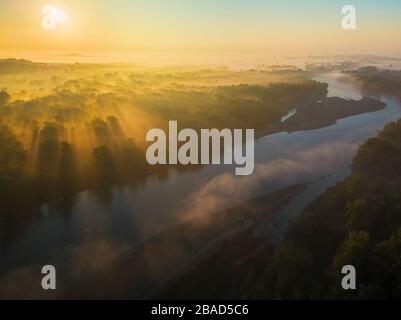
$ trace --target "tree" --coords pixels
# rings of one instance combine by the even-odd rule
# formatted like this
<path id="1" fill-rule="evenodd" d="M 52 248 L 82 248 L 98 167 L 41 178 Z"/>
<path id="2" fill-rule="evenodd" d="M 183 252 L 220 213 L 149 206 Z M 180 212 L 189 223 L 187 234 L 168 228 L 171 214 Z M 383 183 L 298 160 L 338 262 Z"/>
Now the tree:
<path id="1" fill-rule="evenodd" d="M 11 97 L 10 96 L 6 91 L 1 91 L 0 94 L 0 107 L 3 107 L 7 105 Z"/>
<path id="2" fill-rule="evenodd" d="M 348 229 L 351 230 L 361 230 L 366 229 L 366 225 L 364 225 L 364 215 L 366 215 L 369 208 L 368 209 L 368 204 L 366 200 L 355 200 L 347 203 L 346 208 L 346 214 L 348 219 L 347 224 Z"/>
<path id="3" fill-rule="evenodd" d="M 307 295 L 312 282 L 310 268 L 311 270 L 311 258 L 309 252 L 304 248 L 298 246 L 294 243 L 290 241 L 286 241 L 283 245 L 275 254 L 267 271 L 267 292 L 272 294 L 272 298 L 287 299 L 294 299 L 305 298 Z"/>
<path id="4" fill-rule="evenodd" d="M 373 261 L 375 266 L 375 273 L 372 281 L 377 282 L 377 286 L 383 290 L 383 298 L 388 298 L 399 299 L 401 292 L 401 227 L 389 239 L 380 243 L 376 248 Z"/>

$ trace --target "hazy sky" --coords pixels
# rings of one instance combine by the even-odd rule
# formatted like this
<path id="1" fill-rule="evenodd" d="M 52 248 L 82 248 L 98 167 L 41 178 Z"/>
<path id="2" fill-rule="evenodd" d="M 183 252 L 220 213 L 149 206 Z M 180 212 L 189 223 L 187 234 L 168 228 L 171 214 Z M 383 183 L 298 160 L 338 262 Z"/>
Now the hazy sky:
<path id="1" fill-rule="evenodd" d="M 9 52 L 22 51 L 28 52 L 43 51 L 51 52 L 55 51 L 76 53 L 89 52 L 133 52 L 148 51 L 161 52 L 165 51 L 182 52 L 252 52 L 260 52 L 273 55 L 348 54 L 366 53 L 371 54 L 401 55 L 401 0 L 350 0 L 346 1 L 330 0 L 281 0 L 277 1 L 261 0 L 107 0 L 0 0 L 0 50 Z M 67 19 L 54 31 L 44 31 L 41 25 L 41 7 L 46 4 L 53 4 L 63 10 Z M 346 4 L 353 4 L 357 10 L 357 31 L 344 31 L 341 27 L 341 7 Z"/>

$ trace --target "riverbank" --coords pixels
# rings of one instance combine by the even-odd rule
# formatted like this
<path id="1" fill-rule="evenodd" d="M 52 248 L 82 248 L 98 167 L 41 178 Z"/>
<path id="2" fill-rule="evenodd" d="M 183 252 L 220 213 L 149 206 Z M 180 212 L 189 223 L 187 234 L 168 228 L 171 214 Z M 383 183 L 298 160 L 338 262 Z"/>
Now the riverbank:
<path id="1" fill-rule="evenodd" d="M 245 231 L 258 224 L 260 220 L 272 219 L 277 212 L 291 199 L 305 190 L 307 184 L 301 184 L 288 187 L 251 200 L 233 208 L 211 214 L 206 217 L 199 217 L 164 231 L 135 248 L 125 253 L 112 264 L 70 290 L 65 294 L 70 298 L 92 298 L 117 297 L 144 298 L 153 292 L 171 277 L 180 274 L 191 264 L 205 256 L 209 256 L 210 250 L 220 246 Z M 266 240 L 254 238 L 248 241 L 264 242 Z"/>
<path id="2" fill-rule="evenodd" d="M 336 97 L 328 97 L 310 105 L 298 107 L 296 114 L 283 123 L 279 125 L 280 129 L 289 132 L 304 130 L 312 130 L 330 126 L 337 122 L 335 121 L 348 117 L 360 114 L 378 111 L 385 108 L 386 104 L 382 101 L 366 97 L 365 97 L 358 101 Z"/>

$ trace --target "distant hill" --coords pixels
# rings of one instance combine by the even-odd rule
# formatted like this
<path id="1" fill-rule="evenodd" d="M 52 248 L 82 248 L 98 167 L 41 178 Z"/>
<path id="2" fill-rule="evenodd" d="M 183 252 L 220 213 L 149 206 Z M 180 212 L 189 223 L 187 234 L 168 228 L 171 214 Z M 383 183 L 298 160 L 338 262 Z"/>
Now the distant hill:
<path id="1" fill-rule="evenodd" d="M 28 72 L 37 71 L 45 65 L 46 64 L 39 63 L 35 63 L 27 60 L 21 59 L 2 59 L 4 60 L 0 60 L 0 75 L 12 74 L 17 73 L 21 73 Z"/>

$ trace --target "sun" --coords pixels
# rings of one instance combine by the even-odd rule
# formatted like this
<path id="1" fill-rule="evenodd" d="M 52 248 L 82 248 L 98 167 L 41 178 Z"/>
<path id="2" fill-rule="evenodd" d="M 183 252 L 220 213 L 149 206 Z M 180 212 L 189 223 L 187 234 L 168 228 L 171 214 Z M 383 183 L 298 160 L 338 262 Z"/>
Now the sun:
<path id="1" fill-rule="evenodd" d="M 59 8 L 52 5 L 46 5 L 42 7 L 42 28 L 45 30 L 56 30 L 58 26 L 64 22 L 66 18 L 65 13 Z"/>

